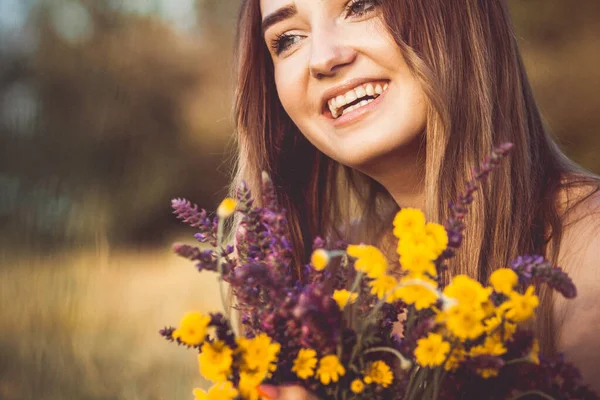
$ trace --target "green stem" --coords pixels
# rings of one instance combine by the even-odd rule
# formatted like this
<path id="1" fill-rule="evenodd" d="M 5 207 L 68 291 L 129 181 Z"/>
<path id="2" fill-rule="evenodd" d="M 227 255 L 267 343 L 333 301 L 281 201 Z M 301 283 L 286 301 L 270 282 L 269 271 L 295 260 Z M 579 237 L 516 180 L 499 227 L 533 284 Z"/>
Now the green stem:
<path id="1" fill-rule="evenodd" d="M 407 319 L 404 330 L 404 336 L 408 336 L 407 335 L 413 327 L 416 317 L 416 313 L 417 315 L 416 309 L 413 308 L 415 307 L 408 307 L 407 310 Z"/>
<path id="2" fill-rule="evenodd" d="M 358 297 L 355 302 L 349 307 L 349 323 L 354 324 L 354 320 L 356 312 L 356 308 L 358 307 L 358 302 L 359 304 Z M 350 295 L 356 291 L 364 274 L 361 270 L 357 274 L 353 283 L 350 290 Z"/>
<path id="3" fill-rule="evenodd" d="M 412 371 L 410 375 L 411 375 L 406 388 L 405 393 L 405 397 L 402 399 L 409 400 L 408 394 L 412 391 L 412 389 L 417 374 L 421 367 L 415 366 Z"/>
<path id="4" fill-rule="evenodd" d="M 417 398 L 421 400 L 423 396 L 415 397 L 412 395 L 417 395 L 420 387 L 425 378 L 428 374 L 426 373 L 428 372 L 426 368 L 420 368 L 414 378 L 414 383 L 412 379 L 411 382 L 410 390 L 407 394 L 405 400 L 412 400 L 413 398 Z"/>
<path id="5" fill-rule="evenodd" d="M 434 373 L 433 385 L 433 389 L 432 400 L 437 400 L 439 394 L 439 390 L 441 385 L 441 381 L 440 376 L 442 370 L 445 363 L 440 367 L 436 368 L 436 369 Z"/>
<path id="6" fill-rule="evenodd" d="M 419 400 L 429 400 L 433 399 L 432 394 L 433 388 L 433 384 L 427 380 L 424 383 L 424 387 L 423 392 L 419 395 Z"/>
<path id="7" fill-rule="evenodd" d="M 411 362 L 404 357 L 400 352 L 392 348 L 388 347 L 374 347 L 376 348 L 372 348 L 365 351 L 364 354 L 366 354 L 374 352 L 388 352 L 393 354 L 400 360 L 401 364 L 401 369 L 405 370 L 411 367 Z"/>
<path id="8" fill-rule="evenodd" d="M 529 358 L 527 357 L 523 357 L 521 358 L 515 359 L 507 361 L 505 364 L 505 365 L 518 364 L 516 363 L 526 362 L 530 362 Z"/>
<path id="9" fill-rule="evenodd" d="M 511 400 L 517 400 L 529 395 L 537 395 L 545 399 L 550 400 L 555 400 L 555 399 L 547 394 L 540 391 L 535 390 L 531 390 L 517 395 L 510 399 Z"/>
<path id="10" fill-rule="evenodd" d="M 439 393 L 440 388 L 446 374 L 445 366 L 451 357 L 453 353 L 458 346 L 460 342 L 458 340 L 451 343 L 450 349 L 443 362 L 440 367 L 436 369 L 434 376 L 433 396 L 431 400 L 437 400 Z M 441 373 L 441 378 L 440 376 Z"/>
<path id="11" fill-rule="evenodd" d="M 218 222 L 217 231 L 217 263 L 218 281 L 219 290 L 224 312 L 228 320 L 230 320 L 230 312 L 229 308 L 227 304 L 226 298 L 223 286 L 223 272 L 221 248 L 222 244 L 224 225 L 224 219 L 219 218 Z"/>
<path id="12" fill-rule="evenodd" d="M 330 258 L 344 256 L 346 255 L 346 252 L 341 250 L 333 250 L 328 252 Z"/>
<path id="13" fill-rule="evenodd" d="M 361 347 L 362 333 L 362 331 L 360 331 L 357 335 L 357 340 L 355 345 L 354 345 L 350 358 L 349 363 L 351 366 L 358 352 Z"/>
<path id="14" fill-rule="evenodd" d="M 354 360 L 357 354 L 361 347 L 361 342 L 364 332 L 369 325 L 371 320 L 377 313 L 382 306 L 384 301 L 380 301 L 371 311 L 369 315 L 365 319 L 358 330 L 357 337 L 357 342 L 352 351 L 349 363 L 351 364 Z"/>
<path id="15" fill-rule="evenodd" d="M 438 389 L 441 388 L 442 382 L 444 381 L 445 377 L 446 376 L 448 371 L 444 369 L 442 373 L 440 378 L 439 383 Z M 437 396 L 439 396 L 439 392 L 437 393 L 436 394 L 436 400 L 437 400 Z"/>
<path id="16" fill-rule="evenodd" d="M 351 287 L 350 292 L 353 293 L 357 290 L 358 285 L 359 285 L 362 278 L 364 274 L 362 271 L 358 271 L 358 272 L 353 283 Z"/>

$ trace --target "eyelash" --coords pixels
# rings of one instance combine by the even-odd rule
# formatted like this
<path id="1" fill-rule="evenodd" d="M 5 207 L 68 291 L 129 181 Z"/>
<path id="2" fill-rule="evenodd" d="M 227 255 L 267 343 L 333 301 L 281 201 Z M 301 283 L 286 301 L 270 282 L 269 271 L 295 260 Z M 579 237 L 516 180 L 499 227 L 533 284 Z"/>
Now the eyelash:
<path id="1" fill-rule="evenodd" d="M 350 0 L 344 8 L 346 18 L 353 16 L 359 18 L 374 10 L 379 5 L 379 0 Z M 288 39 L 294 38 L 298 38 L 298 35 L 287 33 L 283 33 L 277 35 L 273 40 L 272 38 L 270 45 L 275 54 L 278 55 L 288 49 L 295 41 L 291 44 Z"/>
<path id="2" fill-rule="evenodd" d="M 277 56 L 278 55 L 289 48 L 293 43 L 289 43 L 288 40 L 291 38 L 296 38 L 299 36 L 294 34 L 286 33 L 278 34 L 275 38 L 271 40 L 271 47 Z"/>
<path id="3" fill-rule="evenodd" d="M 379 2 L 378 0 L 350 0 L 345 7 L 346 16 L 349 16 L 349 13 L 353 11 L 356 17 L 361 17 L 375 9 Z M 359 8 L 361 7 L 363 8 L 358 10 L 354 8 Z"/>

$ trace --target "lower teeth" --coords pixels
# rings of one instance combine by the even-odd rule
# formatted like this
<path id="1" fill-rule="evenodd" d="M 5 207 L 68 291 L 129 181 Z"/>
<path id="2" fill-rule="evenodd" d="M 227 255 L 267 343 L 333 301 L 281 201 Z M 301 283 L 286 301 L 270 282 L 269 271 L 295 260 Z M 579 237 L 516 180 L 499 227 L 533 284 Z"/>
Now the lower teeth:
<path id="1" fill-rule="evenodd" d="M 363 106 L 366 105 L 374 100 L 375 99 L 371 99 L 367 100 L 364 100 L 359 103 L 356 104 L 343 110 L 341 115 L 345 115 L 347 113 Z"/>

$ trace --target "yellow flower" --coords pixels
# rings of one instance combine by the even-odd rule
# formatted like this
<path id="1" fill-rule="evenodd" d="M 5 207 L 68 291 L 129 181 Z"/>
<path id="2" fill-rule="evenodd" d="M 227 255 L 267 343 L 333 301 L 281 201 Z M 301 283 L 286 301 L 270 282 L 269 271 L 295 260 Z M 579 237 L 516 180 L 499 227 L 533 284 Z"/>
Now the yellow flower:
<path id="1" fill-rule="evenodd" d="M 497 369 L 491 368 L 488 368 L 484 369 L 477 369 L 476 371 L 482 378 L 486 379 L 497 376 L 499 374 L 499 370 Z"/>
<path id="2" fill-rule="evenodd" d="M 482 345 L 474 346 L 470 351 L 470 355 L 473 357 L 481 355 L 485 355 L 498 356 L 503 355 L 507 350 L 501 341 L 497 340 L 499 338 L 493 337 L 487 337 Z"/>
<path id="3" fill-rule="evenodd" d="M 376 295 L 380 300 L 394 288 L 396 287 L 398 283 L 394 277 L 387 275 L 383 275 L 375 279 L 370 281 L 369 284 L 371 287 L 371 294 Z M 390 296 L 388 296 L 387 301 L 390 301 Z"/>
<path id="4" fill-rule="evenodd" d="M 311 258 L 311 263 L 314 269 L 318 271 L 322 271 L 328 264 L 330 259 L 329 255 L 327 251 L 323 249 L 317 249 L 312 253 Z"/>
<path id="5" fill-rule="evenodd" d="M 498 329 L 500 329 L 500 325 L 502 324 L 503 320 L 501 316 L 494 316 L 492 317 L 487 319 L 483 321 L 485 326 L 485 332 L 489 334 L 497 330 Z"/>
<path id="6" fill-rule="evenodd" d="M 437 246 L 433 239 L 423 230 L 412 232 L 407 232 L 399 239 L 397 247 L 397 253 L 401 256 L 414 253 L 421 253 L 426 258 L 430 260 L 435 260 L 439 254 L 435 251 Z"/>
<path id="7" fill-rule="evenodd" d="M 221 382 L 214 385 L 206 392 L 200 389 L 194 389 L 193 393 L 195 396 L 195 400 L 232 400 L 238 396 L 238 390 L 235 389 L 232 382 L 227 381 L 225 382 Z"/>
<path id="8" fill-rule="evenodd" d="M 448 242 L 448 237 L 446 229 L 442 225 L 435 223 L 427 223 L 425 227 L 425 233 L 429 241 L 430 249 L 436 254 L 436 258 L 447 248 Z"/>
<path id="9" fill-rule="evenodd" d="M 208 399 L 208 395 L 207 392 L 201 389 L 197 388 L 196 387 L 193 391 L 194 397 L 195 395 L 195 400 L 206 400 Z"/>
<path id="10" fill-rule="evenodd" d="M 487 318 L 497 314 L 497 310 L 492 301 L 488 299 L 482 303 L 481 302 L 481 306 Z"/>
<path id="11" fill-rule="evenodd" d="M 414 251 L 408 251 L 400 256 L 400 262 L 402 269 L 411 272 L 409 273 L 417 274 L 421 275 L 426 273 L 433 277 L 437 275 L 436 267 L 430 256 L 424 250 L 414 249 Z"/>
<path id="12" fill-rule="evenodd" d="M 491 288 L 485 288 L 477 281 L 465 275 L 458 275 L 452 279 L 452 281 L 444 290 L 444 294 L 448 297 L 454 298 L 461 304 L 480 305 L 488 300 L 491 293 Z"/>
<path id="13" fill-rule="evenodd" d="M 518 277 L 516 273 L 512 270 L 508 268 L 502 268 L 493 272 L 490 277 L 490 282 L 492 286 L 496 292 L 505 294 L 507 295 L 512 292 L 513 289 L 518 282 Z"/>
<path id="14" fill-rule="evenodd" d="M 198 357 L 200 373 L 203 377 L 214 382 L 221 382 L 226 380 L 229 374 L 232 363 L 232 357 L 233 351 L 222 341 L 216 341 L 213 343 L 205 342 L 202 346 L 201 351 Z"/>
<path id="15" fill-rule="evenodd" d="M 266 373 L 258 370 L 252 371 L 243 371 L 240 373 L 239 390 L 244 399 L 249 400 L 259 400 L 259 394 L 258 387 L 266 377 Z"/>
<path id="16" fill-rule="evenodd" d="M 444 370 L 454 372 L 466 358 L 465 350 L 461 348 L 457 348 L 452 351 L 448 359 L 444 365 Z"/>
<path id="17" fill-rule="evenodd" d="M 242 338 L 238 338 L 238 343 L 239 349 L 242 354 L 242 369 L 246 371 L 252 371 L 257 370 L 263 372 L 268 376 L 268 372 L 273 372 L 276 368 L 277 356 L 280 349 L 280 344 L 271 341 L 270 337 L 264 333 L 261 333 L 252 339 Z"/>
<path id="18" fill-rule="evenodd" d="M 480 306 L 465 304 L 460 304 L 449 309 L 446 313 L 446 326 L 453 335 L 462 340 L 469 339 L 474 339 L 484 333 L 484 327 L 482 320 L 485 316 L 485 314 Z"/>
<path id="19" fill-rule="evenodd" d="M 220 204 L 217 209 L 217 216 L 222 219 L 228 218 L 230 216 L 234 213 L 237 206 L 237 201 L 231 198 L 225 198 Z"/>
<path id="20" fill-rule="evenodd" d="M 339 307 L 343 310 L 348 303 L 353 304 L 356 300 L 359 294 L 355 293 L 352 293 L 347 290 L 343 289 L 345 290 L 335 290 L 333 295 L 332 297 L 337 303 Z"/>
<path id="21" fill-rule="evenodd" d="M 294 362 L 292 369 L 300 379 L 306 379 L 309 377 L 314 375 L 314 370 L 317 364 L 316 351 L 312 349 L 300 349 L 300 350 Z"/>
<path id="22" fill-rule="evenodd" d="M 411 233 L 420 230 L 424 230 L 426 221 L 425 216 L 422 211 L 417 209 L 411 208 L 402 208 L 396 215 L 393 222 L 394 228 L 393 232 L 395 236 L 399 238 L 406 233 Z"/>
<path id="23" fill-rule="evenodd" d="M 436 287 L 436 283 L 428 278 L 422 277 L 416 279 L 410 276 L 402 279 L 400 282 L 408 284 L 397 289 L 393 292 L 393 299 L 400 299 L 409 305 L 413 304 L 417 310 L 427 308 L 436 303 L 438 299 L 438 293 L 431 289 Z M 420 280 L 423 284 L 419 283 Z M 433 286 L 431 288 L 427 286 Z"/>
<path id="24" fill-rule="evenodd" d="M 540 346 L 539 348 L 539 343 L 537 339 L 534 339 L 531 350 L 528 356 L 527 357 L 528 361 L 529 361 L 537 365 L 541 364 L 540 363 L 539 354 Z"/>
<path id="25" fill-rule="evenodd" d="M 364 380 L 366 384 L 374 383 L 383 386 L 384 388 L 389 386 L 393 380 L 393 376 L 392 372 L 390 368 L 385 362 L 381 361 L 375 361 L 369 366 L 365 375 Z"/>
<path id="26" fill-rule="evenodd" d="M 206 316 L 198 312 L 190 312 L 185 314 L 181 321 L 180 326 L 172 334 L 173 338 L 178 339 L 182 342 L 188 345 L 193 346 L 201 344 L 204 340 L 207 333 L 208 326 L 211 320 L 210 316 Z"/>
<path id="27" fill-rule="evenodd" d="M 529 286 L 525 294 L 522 295 L 517 292 L 513 292 L 509 293 L 509 300 L 502 304 L 501 308 L 506 311 L 506 318 L 515 322 L 522 322 L 531 318 L 535 309 L 539 303 L 539 299 L 534 293 L 534 286 Z"/>
<path id="28" fill-rule="evenodd" d="M 364 273 L 366 273 L 369 278 L 374 279 L 386 273 L 388 266 L 386 258 L 380 250 L 370 245 L 361 244 L 357 245 L 349 245 L 347 248 L 347 254 L 357 259 L 355 263 L 355 269 Z"/>
<path id="29" fill-rule="evenodd" d="M 352 381 L 350 388 L 352 392 L 357 394 L 362 392 L 364 389 L 364 384 L 360 379 L 356 379 Z"/>
<path id="30" fill-rule="evenodd" d="M 331 382 L 337 382 L 340 376 L 344 376 L 346 371 L 336 355 L 329 355 L 320 359 L 319 366 L 316 373 L 316 378 L 320 380 L 323 385 L 327 385 Z"/>
<path id="31" fill-rule="evenodd" d="M 505 342 L 510 339 L 515 332 L 517 327 L 514 323 L 504 320 L 501 315 L 497 315 L 484 320 L 485 330 L 487 334 L 493 334 L 496 340 L 500 341 Z"/>
<path id="32" fill-rule="evenodd" d="M 414 352 L 417 363 L 424 367 L 435 367 L 441 365 L 445 360 L 450 348 L 450 344 L 446 341 L 444 341 L 441 335 L 435 333 L 431 333 L 425 338 L 419 339 L 417 342 L 417 346 Z"/>

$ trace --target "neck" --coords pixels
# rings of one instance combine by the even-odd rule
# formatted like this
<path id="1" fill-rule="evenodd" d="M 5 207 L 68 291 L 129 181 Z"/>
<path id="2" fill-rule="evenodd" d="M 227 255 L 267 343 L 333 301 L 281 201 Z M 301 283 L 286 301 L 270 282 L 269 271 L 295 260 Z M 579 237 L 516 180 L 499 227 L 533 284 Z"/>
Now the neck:
<path id="1" fill-rule="evenodd" d="M 387 154 L 379 159 L 375 160 L 361 168 L 361 171 L 381 184 L 390 194 L 399 207 L 404 208 L 408 207 L 417 208 L 425 211 L 425 144 L 420 140 L 416 140 L 411 145 Z"/>

